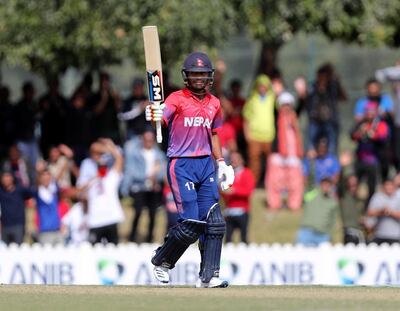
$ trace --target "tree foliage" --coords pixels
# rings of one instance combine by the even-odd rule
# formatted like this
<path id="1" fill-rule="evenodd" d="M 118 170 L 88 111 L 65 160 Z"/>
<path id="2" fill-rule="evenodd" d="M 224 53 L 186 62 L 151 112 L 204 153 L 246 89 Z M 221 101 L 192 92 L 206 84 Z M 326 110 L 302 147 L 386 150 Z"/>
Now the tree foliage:
<path id="1" fill-rule="evenodd" d="M 272 47 L 276 50 L 298 32 L 321 32 L 331 39 L 341 39 L 346 41 L 377 46 L 381 45 L 400 46 L 400 24 L 397 20 L 400 13 L 400 1 L 396 0 L 241 0 L 110 0 L 104 1 L 86 0 L 0 0 L 0 61 L 13 65 L 21 65 L 28 69 L 46 76 L 60 72 L 71 66 L 90 70 L 118 62 L 125 58 L 130 58 L 139 64 L 143 63 L 143 47 L 141 29 L 143 25 L 158 24 L 164 64 L 171 65 L 195 48 L 213 49 L 229 38 L 238 27 L 248 28 L 253 37 L 263 42 L 263 48 Z M 270 54 L 262 53 L 262 57 Z"/>
<path id="2" fill-rule="evenodd" d="M 263 48 L 261 54 L 260 71 L 270 73 L 274 66 L 270 63 L 275 61 L 276 52 L 282 44 L 291 39 L 293 35 L 300 31 L 312 33 L 321 33 L 332 40 L 340 39 L 349 42 L 372 46 L 386 45 L 391 46 L 400 46 L 400 24 L 398 18 L 400 11 L 400 0 L 384 0 L 380 1 L 370 0 L 282 0 L 278 1 L 270 0 L 245 0 L 236 2 L 237 10 L 249 28 L 254 38 L 261 39 Z"/>
<path id="3" fill-rule="evenodd" d="M 168 64 L 174 62 L 196 46 L 213 47 L 232 32 L 234 28 L 233 20 L 235 12 L 228 1 L 197 0 L 193 1 L 170 0 L 166 1 L 156 0 L 151 1 L 139 0 L 109 0 L 105 1 L 87 0 L 0 0 L 0 60 L 11 65 L 21 65 L 28 69 L 47 76 L 61 72 L 69 66 L 90 70 L 118 62 L 127 57 L 139 63 L 144 62 L 141 26 L 152 24 L 158 25 L 160 34 L 164 60 Z"/>
<path id="4" fill-rule="evenodd" d="M 332 39 L 339 39 L 351 42 L 375 46 L 383 45 L 400 46 L 400 25 L 397 20 L 400 13 L 400 1 L 396 0 L 305 0 L 300 1 L 290 0 L 246 0 L 238 2 L 238 8 L 247 22 L 254 37 L 270 43 L 278 45 L 288 40 L 298 31 L 313 32 L 320 32 Z"/>

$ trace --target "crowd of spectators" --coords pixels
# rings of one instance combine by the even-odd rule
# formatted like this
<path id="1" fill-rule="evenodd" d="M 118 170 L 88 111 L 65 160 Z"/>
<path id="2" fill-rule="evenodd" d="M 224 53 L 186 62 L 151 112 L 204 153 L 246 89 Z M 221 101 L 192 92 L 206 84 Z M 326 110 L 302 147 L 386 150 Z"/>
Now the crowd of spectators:
<path id="1" fill-rule="evenodd" d="M 266 206 L 274 214 L 285 208 L 297 213 L 302 210 L 302 220 L 294 242 L 311 246 L 331 240 L 337 216 L 341 219 L 344 243 L 394 243 L 400 241 L 400 178 L 396 175 L 400 169 L 400 65 L 377 71 L 376 77 L 366 81 L 366 94 L 355 103 L 353 130 L 344 134 L 340 123 L 339 103 L 349 101 L 332 65 L 324 64 L 317 71 L 315 80 L 310 86 L 302 76 L 295 80 L 291 93 L 279 71 L 270 76 L 262 74 L 256 77 L 249 96 L 243 97 L 240 80 L 232 80 L 227 91 L 222 88 L 226 64 L 219 60 L 216 65 L 215 83 L 212 91 L 221 101 L 224 123 L 219 133 L 224 156 L 235 170 L 236 178 L 233 187 L 221 195 L 227 224 L 226 242 L 231 242 L 233 232 L 238 228 L 241 241 L 246 243 L 251 208 L 250 199 L 255 188 L 264 189 Z M 9 88 L 3 84 L 0 88 L 0 142 L 1 178 L 0 183 L 1 239 L 6 243 L 21 243 L 26 239 L 42 243 L 119 242 L 118 225 L 126 219 L 120 200 L 128 197 L 134 213 L 130 234 L 125 239 L 134 242 L 153 242 L 156 213 L 163 206 L 167 217 L 167 229 L 176 224 L 177 216 L 171 192 L 165 177 L 167 161 L 164 145 L 157 145 L 153 128 L 145 121 L 144 110 L 148 103 L 144 83 L 141 79 L 134 79 L 130 95 L 123 100 L 112 86 L 110 76 L 102 71 L 99 76 L 99 89 L 94 92 L 92 76 L 87 74 L 68 100 L 60 93 L 58 79 L 49 80 L 47 93 L 37 99 L 34 84 L 28 81 L 23 84 L 21 100 L 11 104 Z M 29 207 L 35 209 L 35 231 L 26 235 L 26 211 Z M 144 238 L 138 236 L 138 225 L 146 208 L 149 216 L 147 232 Z M 340 135 L 348 135 L 354 142 L 355 150 L 340 150 Z M 393 94 L 383 94 L 381 84 L 388 80 L 393 88 Z M 299 121 L 303 113 L 307 116 L 305 131 Z M 176 88 L 168 84 L 166 90 L 166 96 Z"/>

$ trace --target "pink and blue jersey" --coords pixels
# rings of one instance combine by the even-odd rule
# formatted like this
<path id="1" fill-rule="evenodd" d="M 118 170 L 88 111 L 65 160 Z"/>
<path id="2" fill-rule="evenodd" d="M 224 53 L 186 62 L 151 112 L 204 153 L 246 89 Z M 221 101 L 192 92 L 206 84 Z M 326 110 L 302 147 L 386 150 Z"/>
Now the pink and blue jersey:
<path id="1" fill-rule="evenodd" d="M 187 89 L 183 89 L 175 92 L 168 96 L 165 102 L 166 106 L 164 113 L 163 118 L 169 129 L 169 144 L 167 152 L 167 156 L 171 158 L 180 157 L 195 157 L 211 155 L 212 151 L 212 134 L 214 130 L 222 126 L 222 118 L 220 102 L 215 96 L 208 94 L 201 100 L 197 98 Z"/>

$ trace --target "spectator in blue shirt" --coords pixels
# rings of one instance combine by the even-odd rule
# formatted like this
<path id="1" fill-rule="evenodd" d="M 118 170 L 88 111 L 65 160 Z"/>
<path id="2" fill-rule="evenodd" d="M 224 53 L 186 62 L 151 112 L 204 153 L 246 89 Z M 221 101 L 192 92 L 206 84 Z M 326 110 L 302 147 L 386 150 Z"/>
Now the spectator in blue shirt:
<path id="1" fill-rule="evenodd" d="M 4 171 L 1 175 L 0 182 L 0 210 L 1 214 L 0 218 L 1 226 L 1 238 L 6 244 L 13 243 L 21 244 L 23 242 L 25 231 L 25 201 L 33 196 L 33 192 L 28 188 L 17 185 L 14 177 L 11 172 Z"/>
<path id="2" fill-rule="evenodd" d="M 308 179 L 311 185 L 319 185 L 321 181 L 324 177 L 328 177 L 335 185 L 339 179 L 340 169 L 340 165 L 337 157 L 333 154 L 328 153 L 328 142 L 326 138 L 319 139 L 316 149 L 316 154 L 309 154 L 309 158 L 304 160 L 304 174 Z"/>
<path id="3" fill-rule="evenodd" d="M 59 187 L 53 179 L 49 170 L 45 169 L 39 173 L 39 182 L 36 194 L 36 202 L 39 219 L 39 242 L 43 244 L 55 244 L 64 242 L 60 231 L 61 225 L 61 220 L 59 210 Z"/>
<path id="4" fill-rule="evenodd" d="M 354 116 L 356 123 L 363 121 L 367 112 L 367 107 L 370 102 L 374 102 L 378 103 L 378 115 L 381 120 L 386 122 L 389 128 L 389 138 L 386 143 L 380 147 L 377 154 L 380 166 L 380 174 L 382 180 L 387 180 L 390 166 L 394 160 L 394 147 L 392 148 L 390 138 L 394 131 L 393 115 L 394 113 L 394 104 L 390 94 L 382 94 L 381 85 L 376 79 L 369 79 L 366 84 L 367 95 L 359 99 L 356 103 L 354 112 Z"/>
<path id="5" fill-rule="evenodd" d="M 367 104 L 370 102 L 379 102 L 379 113 L 382 118 L 386 118 L 387 116 L 392 114 L 394 109 L 394 105 L 391 96 L 387 94 L 382 94 L 381 89 L 381 84 L 377 80 L 373 79 L 369 79 L 366 83 L 366 87 L 367 95 L 357 100 L 354 110 L 354 117 L 356 122 L 359 122 L 364 119 L 364 117 L 367 111 Z"/>

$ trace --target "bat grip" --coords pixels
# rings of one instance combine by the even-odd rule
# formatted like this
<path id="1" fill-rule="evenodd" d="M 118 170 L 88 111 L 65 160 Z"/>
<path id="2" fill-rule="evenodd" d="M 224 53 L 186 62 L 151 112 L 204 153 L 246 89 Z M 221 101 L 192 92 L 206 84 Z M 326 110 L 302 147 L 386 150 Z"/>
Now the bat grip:
<path id="1" fill-rule="evenodd" d="M 161 121 L 157 121 L 156 124 L 156 137 L 157 143 L 162 143 L 162 134 L 161 125 Z"/>
<path id="2" fill-rule="evenodd" d="M 162 132 L 161 121 L 157 121 L 156 124 L 156 139 L 157 143 L 162 143 Z M 157 105 L 158 107 L 161 103 L 157 101 L 158 102 L 153 102 L 153 104 Z"/>

